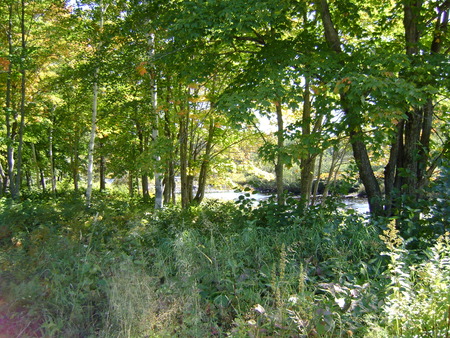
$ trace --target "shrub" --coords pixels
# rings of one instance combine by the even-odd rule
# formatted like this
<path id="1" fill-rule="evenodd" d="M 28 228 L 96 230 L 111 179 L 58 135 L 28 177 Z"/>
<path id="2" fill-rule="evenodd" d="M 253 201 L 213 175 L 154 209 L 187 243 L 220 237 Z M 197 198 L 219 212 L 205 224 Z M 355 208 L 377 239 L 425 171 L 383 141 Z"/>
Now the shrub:
<path id="1" fill-rule="evenodd" d="M 450 280 L 450 242 L 449 233 L 441 236 L 433 246 L 425 250 L 425 258 L 418 263 L 414 263 L 417 259 L 417 255 L 405 249 L 406 242 L 399 236 L 398 231 L 392 221 L 382 237 L 385 242 L 388 250 L 385 254 L 390 257 L 390 263 L 386 274 L 391 281 L 389 286 L 386 302 L 384 306 L 386 330 L 392 335 L 406 337 L 441 337 L 448 336 L 450 325 L 450 294 L 449 290 Z"/>

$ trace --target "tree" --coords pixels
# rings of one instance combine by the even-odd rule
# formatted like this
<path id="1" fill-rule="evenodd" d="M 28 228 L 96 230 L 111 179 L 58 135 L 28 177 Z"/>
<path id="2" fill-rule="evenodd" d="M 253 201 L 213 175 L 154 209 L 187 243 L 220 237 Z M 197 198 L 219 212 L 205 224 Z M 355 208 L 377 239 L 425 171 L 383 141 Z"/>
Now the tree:
<path id="1" fill-rule="evenodd" d="M 4 109 L 5 113 L 6 135 L 6 153 L 9 191 L 14 198 L 18 198 L 21 192 L 22 178 L 27 159 L 24 155 L 28 152 L 25 142 L 28 122 L 37 111 L 34 100 L 39 92 L 39 80 L 48 70 L 53 56 L 58 53 L 59 42 L 50 46 L 46 44 L 46 37 L 53 35 L 54 27 L 61 24 L 65 18 L 64 2 L 41 1 L 32 3 L 8 1 L 4 3 L 6 11 L 2 11 L 6 16 L 1 15 L 2 25 L 5 29 L 6 43 L 7 49 L 0 52 L 6 56 L 2 57 L 6 70 L 6 76 L 1 78 L 2 83 L 5 83 L 4 91 L 5 103 Z"/>
<path id="2" fill-rule="evenodd" d="M 400 5 L 390 9 L 396 12 L 403 8 L 404 47 L 407 55 L 403 57 L 394 49 L 383 55 L 387 60 L 365 58 L 366 65 L 369 61 L 377 67 L 378 75 L 370 70 L 365 79 L 350 73 L 337 82 L 337 89 L 347 125 L 346 129 L 349 136 L 359 173 L 369 198 L 371 213 L 375 216 L 392 214 L 402 209 L 402 201 L 416 200 L 421 189 L 426 183 L 437 164 L 436 160 L 443 154 L 432 160 L 430 150 L 430 137 L 432 125 L 433 101 L 438 95 L 436 78 L 440 78 L 445 71 L 445 64 L 438 54 L 440 47 L 445 40 L 443 35 L 448 23 L 448 4 L 444 2 L 438 6 L 437 15 L 433 8 L 434 4 L 428 3 L 429 8 L 422 2 L 403 1 Z M 382 132 L 386 135 L 393 134 L 392 143 L 388 162 L 384 172 L 386 198 L 384 204 L 381 189 L 373 171 L 366 144 L 367 135 L 364 130 L 364 120 L 368 121 L 360 108 L 372 109 L 365 102 L 376 102 L 386 109 L 381 116 L 388 112 L 396 111 L 396 115 L 392 115 L 389 121 L 381 119 L 377 123 L 386 123 Z M 324 29 L 325 39 L 330 50 L 338 55 L 341 65 L 347 67 L 355 59 L 343 52 L 342 44 L 327 1 L 323 0 L 317 3 Z M 425 39 L 432 34 L 432 41 L 428 48 L 418 42 Z M 401 103 L 388 106 L 383 96 Z M 424 71 L 434 75 L 424 79 L 420 74 Z M 404 61 L 401 67 L 395 67 L 394 62 L 400 59 Z M 436 64 L 433 68 L 428 67 L 429 62 Z M 365 47 L 377 48 L 376 43 Z M 398 70 L 397 76 L 389 68 Z M 435 22 L 434 28 L 428 22 Z M 418 56 L 419 50 L 424 56 Z M 424 30 L 419 33 L 419 27 Z M 385 87 L 388 82 L 391 87 Z M 356 79 L 359 83 L 355 84 Z"/>

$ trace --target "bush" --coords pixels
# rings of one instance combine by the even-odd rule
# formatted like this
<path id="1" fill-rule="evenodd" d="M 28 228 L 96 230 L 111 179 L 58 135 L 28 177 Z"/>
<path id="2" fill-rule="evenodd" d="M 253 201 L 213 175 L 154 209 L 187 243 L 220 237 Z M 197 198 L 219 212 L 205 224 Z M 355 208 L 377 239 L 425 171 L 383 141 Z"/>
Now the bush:
<path id="1" fill-rule="evenodd" d="M 406 337 L 441 337 L 448 336 L 450 325 L 450 295 L 449 291 L 450 279 L 450 242 L 449 233 L 440 237 L 434 245 L 425 251 L 425 258 L 417 263 L 417 255 L 405 249 L 405 242 L 398 234 L 396 227 L 392 221 L 382 237 L 389 251 L 384 254 L 390 257 L 390 263 L 386 273 L 391 282 L 388 288 L 387 298 L 384 306 L 386 331 L 392 335 Z"/>

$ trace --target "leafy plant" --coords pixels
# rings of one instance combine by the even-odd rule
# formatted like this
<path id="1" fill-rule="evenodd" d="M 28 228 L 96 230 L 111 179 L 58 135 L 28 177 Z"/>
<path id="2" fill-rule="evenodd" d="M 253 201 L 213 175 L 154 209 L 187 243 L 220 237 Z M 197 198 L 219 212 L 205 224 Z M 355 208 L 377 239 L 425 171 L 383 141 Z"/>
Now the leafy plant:
<path id="1" fill-rule="evenodd" d="M 399 235 L 394 223 L 392 221 L 382 237 L 388 249 L 386 253 L 390 258 L 387 274 L 391 280 L 384 309 L 386 316 L 386 328 L 390 334 L 407 337 L 420 336 L 442 337 L 449 334 L 450 324 L 450 294 L 448 286 L 450 285 L 450 244 L 449 233 L 440 237 L 434 245 L 425 251 L 425 259 L 416 264 L 412 264 L 417 258 L 415 254 L 405 249 L 406 243 Z"/>

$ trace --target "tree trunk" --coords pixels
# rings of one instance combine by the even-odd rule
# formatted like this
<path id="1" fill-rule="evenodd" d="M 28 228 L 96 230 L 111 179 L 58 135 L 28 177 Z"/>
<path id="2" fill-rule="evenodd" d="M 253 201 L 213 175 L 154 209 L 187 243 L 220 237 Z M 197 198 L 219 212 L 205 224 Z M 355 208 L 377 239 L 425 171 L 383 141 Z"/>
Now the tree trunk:
<path id="1" fill-rule="evenodd" d="M 284 189 L 284 165 L 282 161 L 282 153 L 284 145 L 284 125 L 282 111 L 281 102 L 275 102 L 276 109 L 277 123 L 277 146 L 278 152 L 275 165 L 276 182 L 277 196 L 277 202 L 280 206 L 285 204 Z"/>
<path id="2" fill-rule="evenodd" d="M 138 134 L 139 142 L 139 150 L 141 155 L 145 153 L 147 151 L 148 139 L 149 138 L 144 135 L 144 130 L 143 130 L 138 122 L 136 122 L 137 134 Z M 141 175 L 142 195 L 145 202 L 149 201 L 150 197 L 149 190 L 149 186 L 148 177 L 146 173 L 142 173 Z M 139 184 L 136 185 L 139 186 Z"/>
<path id="3" fill-rule="evenodd" d="M 105 157 L 102 152 L 101 150 L 104 146 L 104 140 L 102 139 L 100 139 L 99 146 L 101 155 L 100 156 L 99 164 L 100 192 L 104 192 L 106 189 L 106 162 Z"/>
<path id="4" fill-rule="evenodd" d="M 154 63 L 155 47 L 155 34 L 150 34 L 148 39 L 149 49 L 149 56 L 151 68 L 150 77 L 150 86 L 152 106 L 153 122 L 153 128 L 152 132 L 153 142 L 157 145 L 159 134 L 159 117 L 157 97 L 157 80 L 156 67 Z M 163 175 L 161 174 L 159 166 L 160 166 L 161 159 L 158 155 L 154 158 L 156 163 L 154 168 L 155 186 L 155 209 L 159 209 L 163 207 Z"/>
<path id="5" fill-rule="evenodd" d="M 39 189 L 40 187 L 40 180 L 41 182 L 40 175 L 41 175 L 40 171 L 40 167 L 38 162 L 38 158 L 35 145 L 33 142 L 31 143 L 32 157 L 33 159 L 36 178 L 36 188 Z"/>
<path id="6" fill-rule="evenodd" d="M 143 175 L 141 176 L 142 194 L 143 198 L 145 202 L 148 202 L 150 200 L 149 187 L 149 180 L 147 175 Z"/>
<path id="7" fill-rule="evenodd" d="M 398 123 L 396 139 L 391 146 L 389 162 L 385 169 L 386 204 L 385 209 L 387 215 L 402 214 L 403 207 L 402 202 L 406 201 L 413 203 L 423 197 L 422 188 L 427 185 L 430 176 L 429 171 L 433 169 L 430 165 L 430 142 L 434 109 L 432 100 L 430 96 L 422 106 L 412 107 L 406 113 L 406 118 Z M 416 0 L 408 0 L 404 2 L 404 19 L 405 53 L 414 62 L 415 56 L 423 52 L 420 48 L 420 29 L 422 17 L 421 13 L 423 5 L 422 1 Z M 449 15 L 447 5 L 438 8 L 432 42 L 430 46 L 430 54 L 435 54 L 440 52 L 442 44 L 442 37 L 447 31 Z M 395 194 L 402 195 L 407 198 L 395 198 Z"/>
<path id="8" fill-rule="evenodd" d="M 91 205 L 92 192 L 93 186 L 94 155 L 94 151 L 96 132 L 97 113 L 98 95 L 98 67 L 95 71 L 94 78 L 95 78 L 93 86 L 93 97 L 92 106 L 91 125 L 90 136 L 88 148 L 88 159 L 87 178 L 86 201 L 87 206 Z"/>
<path id="9" fill-rule="evenodd" d="M 22 173 L 23 139 L 24 134 L 26 109 L 25 105 L 26 97 L 26 73 L 25 64 L 27 57 L 26 35 L 25 26 L 25 1 L 21 0 L 21 45 L 22 49 L 21 54 L 21 64 L 20 68 L 21 80 L 21 89 L 20 112 L 20 124 L 18 138 L 17 162 L 16 169 L 16 180 L 14 189 L 13 198 L 20 198 L 20 193 L 22 177 Z"/>
<path id="10" fill-rule="evenodd" d="M 381 189 L 372 169 L 366 146 L 364 142 L 364 136 L 358 122 L 360 119 L 359 113 L 353 111 L 350 104 L 347 99 L 346 94 L 341 94 L 340 99 L 343 110 L 348 123 L 348 132 L 353 151 L 353 155 L 358 168 L 359 174 L 365 188 L 368 197 L 370 213 L 374 216 L 379 216 L 383 215 L 383 211 Z M 327 0 L 320 0 L 318 8 L 321 14 L 322 21 L 324 28 L 326 41 L 330 49 L 339 54 L 342 52 L 340 39 L 331 17 Z"/>
<path id="11" fill-rule="evenodd" d="M 321 172 L 322 168 L 323 156 L 323 152 L 321 152 L 319 158 L 317 171 L 316 180 L 313 184 L 313 189 L 312 187 L 313 192 L 312 201 L 312 205 L 314 205 L 315 204 L 318 192 L 318 188 L 319 188 Z"/>
<path id="12" fill-rule="evenodd" d="M 176 204 L 176 192 L 175 169 L 175 157 L 174 159 L 175 150 L 173 149 L 168 156 L 166 167 L 166 171 L 164 180 L 163 184 L 164 188 L 163 197 L 164 195 L 164 205 L 171 204 Z M 172 136 L 169 130 L 168 125 L 166 120 L 166 137 L 172 141 Z"/>
<path id="13" fill-rule="evenodd" d="M 180 173 L 181 195 L 181 203 L 183 208 L 185 208 L 189 205 L 190 201 L 189 194 L 188 169 L 188 130 L 189 114 L 187 111 L 186 116 L 180 116 L 179 145 L 180 143 Z"/>
<path id="14" fill-rule="evenodd" d="M 106 163 L 105 156 L 102 155 L 100 158 L 99 168 L 100 180 L 100 192 L 104 192 L 106 189 Z"/>
<path id="15" fill-rule="evenodd" d="M 383 208 L 381 190 L 378 182 L 374 174 L 367 151 L 366 145 L 362 139 L 362 132 L 358 129 L 354 129 L 350 131 L 350 141 L 352 146 L 354 158 L 359 171 L 359 175 L 365 189 L 368 199 L 369 209 L 372 216 L 380 216 L 384 215 Z"/>
<path id="16" fill-rule="evenodd" d="M 53 114 L 54 110 L 54 107 L 52 107 L 52 111 L 51 126 L 49 129 L 49 156 L 50 168 L 51 184 L 51 188 L 52 194 L 56 194 L 56 175 L 55 170 L 53 150 L 53 130 L 54 118 Z"/>
<path id="17" fill-rule="evenodd" d="M 79 158 L 78 154 L 79 144 L 79 137 L 76 137 L 73 143 L 72 152 L 71 162 L 72 176 L 74 190 L 77 192 L 79 189 Z"/>
<path id="18" fill-rule="evenodd" d="M 385 168 L 384 173 L 385 197 L 385 215 L 388 217 L 392 216 L 394 205 L 395 189 L 396 173 L 396 169 L 398 165 L 399 161 L 399 154 L 401 151 L 403 140 L 402 136 L 403 134 L 403 122 L 399 122 L 397 125 L 397 130 L 396 137 L 391 146 L 389 159 L 388 163 Z"/>
<path id="19" fill-rule="evenodd" d="M 329 193 L 331 179 L 336 168 L 336 166 L 339 160 L 340 155 L 338 150 L 337 147 L 334 147 L 330 166 L 327 178 L 325 182 L 325 185 L 322 197 L 322 203 L 324 203 L 328 196 L 328 191 Z"/>
<path id="20" fill-rule="evenodd" d="M 213 147 L 213 143 L 215 127 L 214 119 L 211 118 L 208 132 L 208 136 L 202 161 L 200 171 L 198 182 L 198 187 L 194 201 L 196 204 L 200 204 L 204 198 L 207 180 L 208 172 L 210 167 L 211 153 Z"/>
<path id="21" fill-rule="evenodd" d="M 46 182 L 45 174 L 43 169 L 41 168 L 39 168 L 40 178 L 40 184 L 42 188 L 42 191 L 45 193 L 47 189 Z"/>
<path id="22" fill-rule="evenodd" d="M 9 189 L 12 196 L 14 197 L 15 191 L 15 185 L 14 168 L 15 164 L 14 157 L 14 145 L 16 125 L 16 120 L 14 112 L 13 114 L 12 95 L 12 64 L 11 60 L 13 57 L 12 28 L 13 6 L 11 0 L 8 7 L 9 11 L 8 16 L 8 28 L 7 32 L 8 48 L 9 60 L 7 72 L 5 107 L 5 113 L 7 136 L 7 173 L 9 184 Z"/>
<path id="23" fill-rule="evenodd" d="M 87 178 L 86 201 L 86 205 L 89 206 L 91 205 L 92 191 L 93 187 L 94 155 L 95 140 L 96 136 L 97 122 L 98 94 L 99 90 L 98 86 L 99 76 L 99 68 L 98 65 L 95 69 L 93 76 L 94 83 L 93 84 L 93 95 L 92 108 L 91 123 L 90 138 L 88 148 L 88 163 Z M 103 32 L 104 20 L 104 14 L 106 10 L 107 6 L 104 6 L 103 1 L 101 0 L 99 4 L 100 9 L 99 32 Z M 97 52 L 102 48 L 102 42 L 100 41 L 97 46 Z"/>
<path id="24" fill-rule="evenodd" d="M 4 196 L 6 192 L 7 180 L 7 176 L 4 170 L 2 165 L 0 161 L 0 196 Z"/>
<path id="25" fill-rule="evenodd" d="M 131 171 L 129 171 L 128 174 L 128 188 L 129 194 L 132 198 L 134 195 L 133 180 L 133 176 Z"/>
<path id="26" fill-rule="evenodd" d="M 300 192 L 302 200 L 308 205 L 310 203 L 312 188 L 312 183 L 314 176 L 314 171 L 316 155 L 307 153 L 301 160 Z M 309 78 L 305 77 L 305 89 L 303 100 L 302 131 L 302 136 L 309 137 L 311 134 L 311 104 L 310 97 Z"/>

